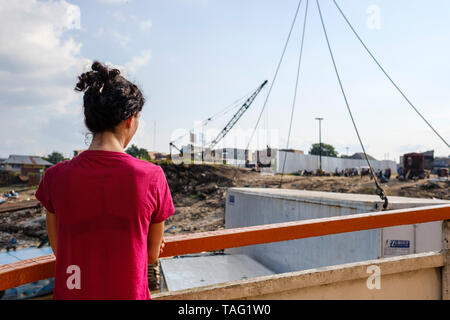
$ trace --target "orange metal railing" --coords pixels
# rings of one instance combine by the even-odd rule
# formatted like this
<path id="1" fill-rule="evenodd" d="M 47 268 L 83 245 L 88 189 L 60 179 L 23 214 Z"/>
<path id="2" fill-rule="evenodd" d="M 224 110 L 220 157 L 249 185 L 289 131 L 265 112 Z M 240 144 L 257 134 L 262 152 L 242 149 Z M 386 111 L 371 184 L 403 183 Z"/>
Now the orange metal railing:
<path id="1" fill-rule="evenodd" d="M 161 257 L 165 257 L 244 246 L 305 238 L 372 229 L 429 222 L 433 221 L 450 220 L 450 205 L 431 206 L 379 212 L 375 212 L 342 216 L 256 226 L 190 234 L 174 236 L 166 238 L 166 245 Z M 35 281 L 53 277 L 54 271 L 55 259 L 53 255 L 49 255 L 27 260 L 0 266 L 0 291 Z"/>

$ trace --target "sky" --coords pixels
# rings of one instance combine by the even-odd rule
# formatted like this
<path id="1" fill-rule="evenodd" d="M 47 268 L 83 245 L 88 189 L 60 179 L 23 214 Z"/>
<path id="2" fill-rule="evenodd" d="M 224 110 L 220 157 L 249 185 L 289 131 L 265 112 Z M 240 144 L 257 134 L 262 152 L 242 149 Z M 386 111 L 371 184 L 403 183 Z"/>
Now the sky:
<path id="1" fill-rule="evenodd" d="M 245 148 L 286 147 L 293 99 L 306 0 L 302 2 L 298 18 L 272 91 L 268 93 L 298 4 L 298 0 L 68 0 L 64 1 L 24 0 L 16 1 L 0 0 L 0 158 L 6 158 L 11 154 L 21 154 L 45 156 L 56 150 L 67 157 L 73 157 L 73 151 L 88 148 L 91 139 L 83 122 L 82 94 L 74 91 L 78 75 L 89 70 L 94 59 L 120 69 L 125 76 L 141 88 L 147 101 L 142 112 L 139 129 L 130 143 L 152 150 L 169 152 L 169 142 L 195 128 L 196 133 L 204 132 L 206 143 L 210 142 L 232 117 L 237 108 L 223 110 L 240 99 L 246 97 L 266 79 L 269 83 L 219 146 Z M 394 80 L 425 117 L 446 140 L 450 140 L 450 41 L 449 0 L 422 1 L 414 0 L 336 0 L 361 37 Z M 398 160 L 403 153 L 435 150 L 436 156 L 449 156 L 450 150 L 411 108 L 377 67 L 347 26 L 331 0 L 320 1 L 331 45 L 352 112 L 367 153 L 378 159 Z M 361 148 L 340 90 L 325 40 L 315 1 L 310 0 L 309 5 L 300 75 L 289 147 L 306 151 L 320 139 L 317 117 L 322 117 L 322 142 L 333 145 L 340 154 L 360 152 Z M 202 126 L 202 121 L 218 113 L 219 117 Z M 187 135 L 175 142 L 179 147 L 187 142 Z M 251 140 L 251 135 L 261 113 L 261 119 Z M 266 98 L 266 108 L 260 113 Z"/>

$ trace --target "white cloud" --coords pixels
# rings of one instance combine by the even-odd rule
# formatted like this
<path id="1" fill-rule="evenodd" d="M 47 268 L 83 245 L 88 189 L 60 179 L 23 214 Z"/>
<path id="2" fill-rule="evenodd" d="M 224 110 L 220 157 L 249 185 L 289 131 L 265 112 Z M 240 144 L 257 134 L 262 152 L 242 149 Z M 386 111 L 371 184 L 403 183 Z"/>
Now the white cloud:
<path id="1" fill-rule="evenodd" d="M 140 27 L 142 30 L 146 30 L 151 28 L 152 26 L 152 21 L 150 20 L 144 20 L 140 22 Z"/>
<path id="2" fill-rule="evenodd" d="M 112 18 L 119 22 L 125 22 L 127 18 L 127 16 L 121 11 L 115 11 L 109 14 Z"/>
<path id="3" fill-rule="evenodd" d="M 106 4 L 113 4 L 128 3 L 132 1 L 133 0 L 97 0 L 98 2 Z"/>
<path id="4" fill-rule="evenodd" d="M 81 96 L 73 90 L 78 76 L 92 62 L 81 55 L 82 44 L 71 37 L 70 31 L 81 29 L 80 20 L 81 13 L 79 7 L 64 1 L 48 1 L 24 0 L 18 1 L 0 0 L 0 109 L 2 113 L 0 117 L 0 135 L 8 138 L 8 143 L 0 143 L 0 152 L 4 157 L 11 153 L 40 154 L 46 150 L 43 146 L 52 147 L 54 142 L 66 146 L 82 137 L 78 129 L 81 125 L 80 104 Z"/>
<path id="5" fill-rule="evenodd" d="M 61 113 L 67 112 L 66 106 L 77 98 L 72 88 L 81 67 L 89 61 L 81 56 L 80 52 L 82 44 L 77 42 L 71 37 L 64 39 L 65 30 L 80 29 L 80 8 L 65 1 L 55 2 L 43 2 L 32 0 L 12 1 L 0 0 L 0 19 L 2 26 L 0 30 L 0 89 L 0 104 L 1 108 L 10 107 L 41 107 Z"/>
<path id="6" fill-rule="evenodd" d="M 151 59 L 151 50 L 144 50 L 138 55 L 133 57 L 127 62 L 123 65 L 111 63 L 109 60 L 104 63 L 111 69 L 118 69 L 121 75 L 127 78 L 131 76 L 135 76 L 139 69 L 145 67 Z"/>
<path id="7" fill-rule="evenodd" d="M 209 0 L 180 0 L 181 3 L 184 3 L 190 5 L 197 5 L 203 7 L 204 7 L 208 6 L 209 2 Z"/>
<path id="8" fill-rule="evenodd" d="M 56 149 L 63 152 L 85 147 L 83 133 L 88 132 L 83 124 L 82 105 L 82 95 L 74 91 L 78 75 L 89 70 L 92 62 L 81 54 L 82 43 L 72 36 L 72 32 L 81 30 L 80 19 L 81 15 L 80 8 L 64 0 L 58 1 L 24 0 L 18 1 L 0 0 L 0 136 L 6 137 L 4 143 L 0 143 L 0 157 L 6 157 L 11 153 L 45 155 Z M 134 74 L 148 63 L 152 54 L 147 50 L 130 58 L 129 62 L 121 66 L 108 64 L 119 69 L 125 76 Z M 117 32 L 113 36 L 120 45 L 126 47 L 132 38 Z M 93 36 L 98 37 L 106 33 L 106 29 L 100 27 Z"/>
<path id="9" fill-rule="evenodd" d="M 128 36 L 121 33 L 117 31 L 113 31 L 112 34 L 112 36 L 115 42 L 117 42 L 121 47 L 126 48 L 130 42 L 131 40 L 132 39 Z"/>
<path id="10" fill-rule="evenodd" d="M 125 68 L 128 74 L 135 75 L 139 69 L 147 65 L 151 58 L 151 52 L 150 50 L 146 50 L 144 51 L 143 51 L 137 56 L 132 57 L 132 58 L 129 62 L 125 64 Z"/>
<path id="11" fill-rule="evenodd" d="M 101 28 L 98 28 L 96 32 L 94 32 L 93 36 L 94 38 L 98 38 L 104 35 L 105 31 L 104 31 L 103 27 L 99 27 Z"/>

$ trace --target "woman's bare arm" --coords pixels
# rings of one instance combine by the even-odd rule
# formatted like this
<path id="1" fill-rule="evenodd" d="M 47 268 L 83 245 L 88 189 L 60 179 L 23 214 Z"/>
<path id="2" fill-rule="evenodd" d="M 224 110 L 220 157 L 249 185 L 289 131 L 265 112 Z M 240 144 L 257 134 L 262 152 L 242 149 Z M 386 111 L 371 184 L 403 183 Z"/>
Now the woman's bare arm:
<path id="1" fill-rule="evenodd" d="M 53 213 L 47 211 L 46 218 L 46 220 L 47 232 L 50 244 L 51 247 L 55 256 L 56 256 L 57 242 L 57 230 L 56 215 Z"/>
<path id="2" fill-rule="evenodd" d="M 148 238 L 148 263 L 153 264 L 158 259 L 161 252 L 164 246 L 164 241 L 163 237 L 164 233 L 164 221 L 161 222 L 150 224 Z"/>

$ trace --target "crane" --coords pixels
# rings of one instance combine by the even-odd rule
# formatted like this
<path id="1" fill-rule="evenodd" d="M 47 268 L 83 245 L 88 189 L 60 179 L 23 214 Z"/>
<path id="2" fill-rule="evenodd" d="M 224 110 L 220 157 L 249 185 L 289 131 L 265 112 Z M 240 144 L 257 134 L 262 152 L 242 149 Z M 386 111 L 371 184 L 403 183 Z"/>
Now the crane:
<path id="1" fill-rule="evenodd" d="M 252 94 L 245 102 L 241 107 L 234 115 L 232 118 L 217 136 L 209 145 L 209 148 L 212 150 L 226 135 L 234 126 L 237 122 L 248 109 L 262 89 L 267 84 L 268 80 L 265 80 Z"/>
<path id="2" fill-rule="evenodd" d="M 265 80 L 250 96 L 234 115 L 231 119 L 213 141 L 209 143 L 208 147 L 212 150 L 227 134 L 234 126 L 237 122 L 248 109 L 253 102 L 257 96 L 267 83 L 269 81 Z M 179 139 L 174 140 L 169 143 L 170 147 L 170 154 L 172 154 L 171 148 L 173 147 L 180 152 L 180 156 L 183 156 L 183 151 L 173 143 Z M 203 123 L 205 124 L 213 119 L 209 118 Z"/>

